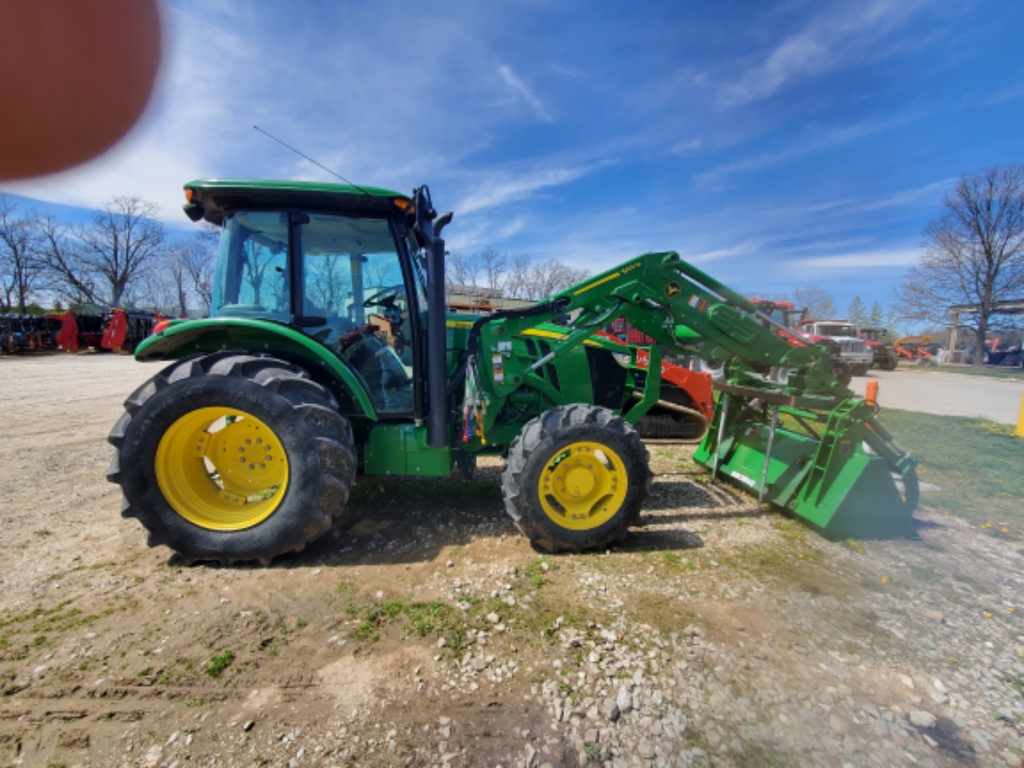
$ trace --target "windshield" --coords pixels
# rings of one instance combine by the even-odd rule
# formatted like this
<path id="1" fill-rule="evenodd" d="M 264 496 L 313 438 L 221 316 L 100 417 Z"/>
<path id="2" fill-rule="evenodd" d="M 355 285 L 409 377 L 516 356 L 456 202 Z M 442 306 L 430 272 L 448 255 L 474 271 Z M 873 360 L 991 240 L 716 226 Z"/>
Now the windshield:
<path id="1" fill-rule="evenodd" d="M 287 274 L 288 218 L 285 213 L 239 212 L 226 221 L 222 230 L 210 312 L 211 316 L 248 316 L 257 315 L 286 320 L 289 309 Z"/>

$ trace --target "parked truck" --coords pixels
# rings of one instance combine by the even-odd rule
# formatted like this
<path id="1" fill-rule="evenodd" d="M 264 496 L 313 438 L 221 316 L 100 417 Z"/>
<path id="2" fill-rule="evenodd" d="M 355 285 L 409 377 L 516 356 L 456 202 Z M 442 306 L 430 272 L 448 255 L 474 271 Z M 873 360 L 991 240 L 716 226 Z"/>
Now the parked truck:
<path id="1" fill-rule="evenodd" d="M 895 370 L 898 365 L 898 355 L 895 348 L 895 340 L 887 328 L 864 327 L 860 329 L 860 337 L 864 340 L 867 347 L 872 354 L 872 366 L 884 370 Z"/>
<path id="2" fill-rule="evenodd" d="M 502 486 L 506 510 L 523 534 L 539 549 L 578 551 L 616 542 L 638 521 L 652 481 L 647 452 L 633 425 L 663 401 L 660 346 L 724 364 L 726 374 L 710 429 L 695 456 L 716 478 L 731 483 L 833 537 L 912 534 L 917 492 L 915 462 L 878 423 L 875 407 L 853 396 L 832 374 L 826 347 L 788 344 L 773 320 L 766 329 L 755 305 L 670 251 L 641 254 L 537 304 L 474 318 L 444 312 L 444 231 L 453 214 L 437 214 L 426 186 L 406 195 L 376 187 L 272 181 L 199 180 L 185 185 L 187 215 L 222 228 L 210 318 L 166 321 L 135 352 L 137 360 L 166 360 L 170 364 L 131 394 L 109 438 L 116 450 L 107 476 L 123 489 L 122 515 L 138 519 L 149 532 L 149 545 L 167 545 L 186 560 L 261 561 L 301 549 L 330 528 L 353 525 L 356 508 L 347 503 L 355 476 L 449 476 L 455 468 L 468 476 L 477 455 L 503 456 Z M 645 349 L 597 334 L 619 316 L 658 343 Z M 773 366 L 790 369 L 784 383 L 764 376 Z"/>
<path id="3" fill-rule="evenodd" d="M 806 319 L 800 325 L 800 330 L 812 341 L 830 340 L 839 346 L 841 357 L 850 367 L 853 376 L 865 376 L 873 363 L 873 355 L 866 343 L 860 336 L 858 328 L 854 325 L 844 320 L 822 320 Z"/>

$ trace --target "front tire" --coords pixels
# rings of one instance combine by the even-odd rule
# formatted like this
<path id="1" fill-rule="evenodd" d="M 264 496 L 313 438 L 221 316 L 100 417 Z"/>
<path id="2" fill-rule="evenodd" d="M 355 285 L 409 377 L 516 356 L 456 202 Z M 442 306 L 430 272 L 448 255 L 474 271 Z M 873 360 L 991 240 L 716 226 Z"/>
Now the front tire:
<path id="1" fill-rule="evenodd" d="M 117 448 L 107 476 L 123 490 L 122 516 L 137 518 L 148 531 L 149 546 L 167 545 L 187 561 L 214 560 L 224 564 L 255 559 L 267 566 L 275 556 L 300 550 L 330 528 L 333 520 L 349 525 L 355 521 L 343 517 L 356 468 L 352 431 L 346 419 L 338 412 L 335 398 L 300 368 L 280 360 L 230 352 L 190 358 L 171 365 L 134 392 L 125 402 L 126 410 L 107 439 Z"/>
<path id="2" fill-rule="evenodd" d="M 576 552 L 604 546 L 625 536 L 628 528 L 636 522 L 649 491 L 651 476 L 648 453 L 636 431 L 609 409 L 586 405 L 572 405 L 553 408 L 527 423 L 522 432 L 511 444 L 502 479 L 506 509 L 520 530 L 537 548 L 551 552 L 566 550 Z"/>

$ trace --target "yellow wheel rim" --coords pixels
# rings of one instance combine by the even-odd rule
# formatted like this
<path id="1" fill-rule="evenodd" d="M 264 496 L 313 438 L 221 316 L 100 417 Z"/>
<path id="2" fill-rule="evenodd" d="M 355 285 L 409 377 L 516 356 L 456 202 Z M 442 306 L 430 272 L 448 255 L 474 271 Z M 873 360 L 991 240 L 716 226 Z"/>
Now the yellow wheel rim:
<path id="1" fill-rule="evenodd" d="M 562 528 L 573 530 L 587 530 L 599 527 L 612 518 L 624 503 L 628 488 L 625 466 L 619 455 L 605 444 L 593 442 L 575 442 L 560 450 L 542 470 L 538 484 L 538 493 L 542 508 L 549 518 Z"/>
<path id="2" fill-rule="evenodd" d="M 287 487 L 289 469 L 287 457 L 279 438 L 264 422 L 241 410 L 218 407 L 196 409 L 181 417 L 164 434 L 156 451 L 155 468 L 159 488 L 173 509 L 191 523 L 210 530 L 235 531 L 251 527 L 268 518 L 279 505 Z"/>

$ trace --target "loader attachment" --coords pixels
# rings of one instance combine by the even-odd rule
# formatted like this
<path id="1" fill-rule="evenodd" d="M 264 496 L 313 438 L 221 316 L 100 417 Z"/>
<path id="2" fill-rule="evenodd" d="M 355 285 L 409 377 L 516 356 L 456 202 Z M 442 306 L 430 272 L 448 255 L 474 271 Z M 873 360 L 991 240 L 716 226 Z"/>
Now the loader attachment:
<path id="1" fill-rule="evenodd" d="M 695 454 L 695 459 L 718 477 L 807 522 L 829 539 L 917 537 L 912 515 L 919 498 L 914 458 L 902 450 L 874 417 L 874 408 L 856 399 L 837 399 L 829 410 L 820 399 L 752 391 L 724 384 L 711 429 Z"/>

